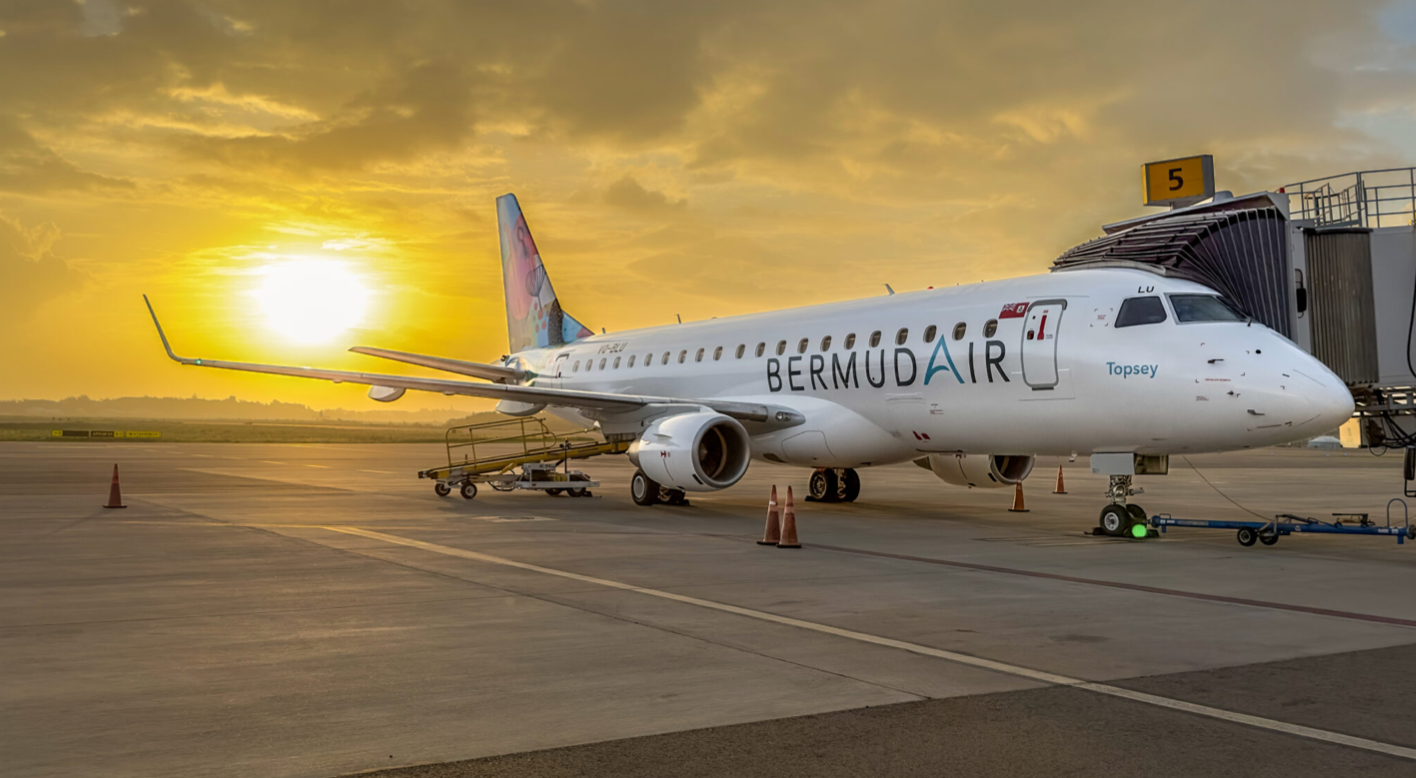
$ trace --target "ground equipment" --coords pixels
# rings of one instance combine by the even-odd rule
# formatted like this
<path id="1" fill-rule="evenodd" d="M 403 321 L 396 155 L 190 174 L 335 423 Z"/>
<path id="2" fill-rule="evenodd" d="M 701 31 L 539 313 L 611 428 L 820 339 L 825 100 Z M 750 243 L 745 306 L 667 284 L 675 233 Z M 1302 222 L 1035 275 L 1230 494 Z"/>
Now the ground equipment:
<path id="1" fill-rule="evenodd" d="M 569 460 L 626 452 L 630 441 L 608 442 L 594 439 L 589 430 L 563 435 L 552 432 L 541 417 L 524 417 L 449 428 L 445 435 L 448 458 L 447 465 L 419 471 L 418 477 L 435 480 L 434 489 L 439 496 L 448 496 L 456 488 L 466 500 L 474 498 L 481 483 L 497 491 L 524 489 L 542 490 L 551 495 L 590 496 L 590 488 L 600 486 L 582 471 L 568 469 Z"/>
<path id="2" fill-rule="evenodd" d="M 1333 513 L 1334 520 L 1328 521 L 1288 514 L 1278 514 L 1273 521 L 1210 521 L 1172 518 L 1169 514 L 1159 514 L 1150 518 L 1149 524 L 1164 533 L 1169 527 L 1186 527 L 1235 530 L 1237 542 L 1248 548 L 1258 542 L 1268 545 L 1274 545 L 1280 537 L 1296 533 L 1315 533 L 1341 535 L 1395 536 L 1399 545 L 1408 538 L 1416 539 L 1416 528 L 1410 525 L 1408 516 L 1403 518 L 1403 524 L 1396 526 L 1391 525 L 1391 504 L 1400 502 L 1405 510 L 1406 502 L 1395 498 L 1387 505 L 1387 517 L 1385 525 L 1378 526 L 1364 513 Z"/>

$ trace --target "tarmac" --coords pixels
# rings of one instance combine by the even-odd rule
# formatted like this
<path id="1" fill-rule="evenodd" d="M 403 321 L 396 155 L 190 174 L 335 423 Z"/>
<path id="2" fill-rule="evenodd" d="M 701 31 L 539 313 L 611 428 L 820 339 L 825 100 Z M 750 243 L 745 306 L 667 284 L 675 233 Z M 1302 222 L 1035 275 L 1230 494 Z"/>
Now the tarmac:
<path id="1" fill-rule="evenodd" d="M 733 489 L 691 497 L 691 506 L 638 508 L 627 495 L 631 466 L 622 455 L 575 463 L 602 483 L 588 499 L 482 490 L 475 500 L 437 496 L 416 471 L 442 463 L 440 446 L 208 444 L 85 442 L 0 443 L 0 754 L 6 776 L 335 776 L 379 770 L 386 776 L 619 775 L 1416 775 L 1416 679 L 1416 543 L 1386 539 L 1291 535 L 1272 547 L 1240 548 L 1232 532 L 1179 528 L 1146 542 L 1092 537 L 1105 483 L 1080 461 L 1041 460 L 1026 485 L 1027 513 L 1009 513 L 1012 491 L 958 489 L 911 465 L 864 470 L 856 504 L 803 502 L 808 470 L 756 463 Z M 1173 459 L 1170 476 L 1138 478 L 1143 508 L 1184 518 L 1241 519 L 1284 512 L 1327 518 L 1334 511 L 1368 512 L 1381 524 L 1388 499 L 1402 495 L 1399 456 L 1274 449 Z M 770 485 L 795 487 L 802 550 L 758 546 Z M 114 463 L 120 467 L 126 510 L 103 510 Z M 1068 495 L 1050 494 L 1061 463 Z"/>

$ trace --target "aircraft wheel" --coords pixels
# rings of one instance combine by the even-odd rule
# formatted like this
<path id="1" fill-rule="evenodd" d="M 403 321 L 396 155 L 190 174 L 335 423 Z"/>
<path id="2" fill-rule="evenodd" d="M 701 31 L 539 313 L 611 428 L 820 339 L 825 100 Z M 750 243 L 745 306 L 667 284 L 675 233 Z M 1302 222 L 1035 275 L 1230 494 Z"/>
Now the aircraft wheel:
<path id="1" fill-rule="evenodd" d="M 1258 533 L 1252 528 L 1245 527 L 1237 530 L 1236 538 L 1240 545 L 1246 547 L 1253 546 L 1258 538 Z"/>
<path id="2" fill-rule="evenodd" d="M 813 501 L 828 502 L 834 502 L 838 499 L 837 494 L 837 479 L 833 469 L 817 468 L 810 477 L 808 497 Z"/>
<path id="3" fill-rule="evenodd" d="M 1102 509 L 1099 520 L 1100 527 L 1106 535 L 1119 537 L 1124 536 L 1132 521 L 1132 517 L 1127 507 L 1119 504 L 1111 504 Z"/>
<path id="4" fill-rule="evenodd" d="M 1267 546 L 1271 546 L 1277 543 L 1280 536 L 1277 531 L 1271 532 L 1261 532 L 1257 535 L 1260 542 Z"/>
<path id="5" fill-rule="evenodd" d="M 640 470 L 636 470 L 631 481 L 631 496 L 635 504 L 642 506 L 651 506 L 658 502 L 661 487 Z"/>
<path id="6" fill-rule="evenodd" d="M 447 497 L 451 492 L 451 487 L 442 482 L 435 482 L 434 489 L 436 494 L 441 497 Z"/>
<path id="7" fill-rule="evenodd" d="M 476 497 L 478 489 L 475 483 L 467 482 L 462 485 L 460 489 L 461 496 L 466 499 L 470 500 Z"/>
<path id="8" fill-rule="evenodd" d="M 859 495 L 861 483 L 858 475 L 854 469 L 845 469 L 845 491 L 844 500 L 847 502 L 854 502 Z"/>

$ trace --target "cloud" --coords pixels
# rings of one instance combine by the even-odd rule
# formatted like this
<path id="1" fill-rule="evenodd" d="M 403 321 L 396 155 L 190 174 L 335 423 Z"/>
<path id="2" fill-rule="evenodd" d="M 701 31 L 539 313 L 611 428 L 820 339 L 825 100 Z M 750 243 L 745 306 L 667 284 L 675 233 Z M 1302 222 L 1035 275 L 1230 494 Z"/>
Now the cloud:
<path id="1" fill-rule="evenodd" d="M 0 216 L 0 277 L 5 280 L 0 286 L 0 321 L 15 323 L 24 321 L 43 303 L 83 284 L 85 277 L 52 252 L 53 245 L 60 237 L 59 229 L 52 223 L 43 223 L 26 229 L 18 222 Z"/>
<path id="2" fill-rule="evenodd" d="M 622 208 L 639 211 L 654 211 L 666 209 L 682 209 L 688 204 L 686 199 L 671 200 L 662 192 L 649 190 L 645 188 L 629 174 L 626 174 L 608 187 L 604 195 L 604 202 Z"/>
<path id="3" fill-rule="evenodd" d="M 85 171 L 47 147 L 41 145 L 12 118 L 0 115 L 0 190 L 24 194 L 41 194 L 79 190 L 84 191 L 120 189 L 130 189 L 134 186 L 131 181 L 109 177 Z"/>

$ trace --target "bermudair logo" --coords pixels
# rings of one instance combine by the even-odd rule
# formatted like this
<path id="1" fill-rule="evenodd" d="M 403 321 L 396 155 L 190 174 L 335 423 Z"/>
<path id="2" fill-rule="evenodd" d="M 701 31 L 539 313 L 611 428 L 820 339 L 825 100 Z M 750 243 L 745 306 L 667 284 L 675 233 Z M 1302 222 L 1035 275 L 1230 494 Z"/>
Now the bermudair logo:
<path id="1" fill-rule="evenodd" d="M 1136 365 L 1122 364 L 1114 362 L 1106 362 L 1109 374 L 1113 376 L 1119 376 L 1125 379 L 1135 376 L 1144 376 L 1152 379 L 1156 376 L 1158 369 L 1158 365 Z"/>

